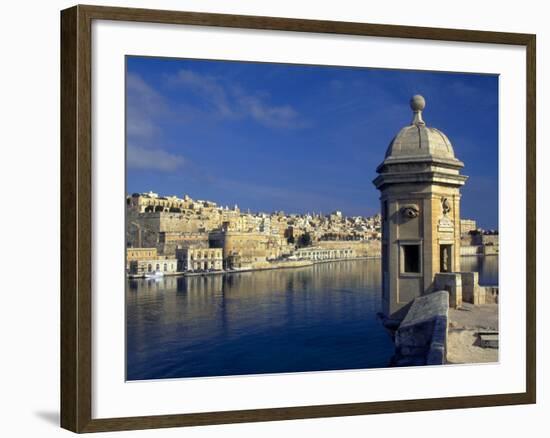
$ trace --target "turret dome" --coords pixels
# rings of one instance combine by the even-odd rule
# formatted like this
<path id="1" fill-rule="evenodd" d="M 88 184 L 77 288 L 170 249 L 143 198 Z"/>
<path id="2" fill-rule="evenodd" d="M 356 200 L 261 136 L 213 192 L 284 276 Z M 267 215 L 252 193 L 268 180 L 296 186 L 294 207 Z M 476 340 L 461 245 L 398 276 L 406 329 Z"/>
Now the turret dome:
<path id="1" fill-rule="evenodd" d="M 390 143 L 385 156 L 387 164 L 395 159 L 399 161 L 411 159 L 415 161 L 424 158 L 428 159 L 435 158 L 452 161 L 456 160 L 451 142 L 445 134 L 439 130 L 435 128 L 427 126 L 422 117 L 422 112 L 426 105 L 425 99 L 420 95 L 414 95 L 410 101 L 410 105 L 413 112 L 413 119 L 410 125 L 403 127 Z"/>
<path id="2" fill-rule="evenodd" d="M 413 119 L 411 124 L 402 128 L 388 146 L 384 161 L 376 168 L 379 175 L 373 182 L 379 190 L 388 184 L 418 183 L 441 184 L 449 186 L 462 186 L 468 177 L 459 174 L 464 164 L 455 157 L 452 144 L 446 135 L 438 129 L 427 126 L 422 117 L 422 112 L 426 106 L 426 101 L 421 95 L 414 95 L 409 102 L 413 113 Z"/>

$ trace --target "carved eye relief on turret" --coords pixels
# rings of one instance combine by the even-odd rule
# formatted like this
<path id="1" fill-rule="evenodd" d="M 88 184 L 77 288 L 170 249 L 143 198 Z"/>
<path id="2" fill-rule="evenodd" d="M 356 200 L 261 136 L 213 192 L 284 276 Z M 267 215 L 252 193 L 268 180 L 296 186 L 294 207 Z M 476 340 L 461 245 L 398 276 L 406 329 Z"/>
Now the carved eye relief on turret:
<path id="1" fill-rule="evenodd" d="M 442 209 L 443 215 L 447 215 L 451 210 L 451 205 L 449 199 L 445 197 L 442 197 L 441 199 Z"/>
<path id="2" fill-rule="evenodd" d="M 419 208 L 417 205 L 413 204 L 408 204 L 410 205 L 406 205 L 401 208 L 401 212 L 402 216 L 408 219 L 410 219 L 418 217 L 419 213 Z"/>

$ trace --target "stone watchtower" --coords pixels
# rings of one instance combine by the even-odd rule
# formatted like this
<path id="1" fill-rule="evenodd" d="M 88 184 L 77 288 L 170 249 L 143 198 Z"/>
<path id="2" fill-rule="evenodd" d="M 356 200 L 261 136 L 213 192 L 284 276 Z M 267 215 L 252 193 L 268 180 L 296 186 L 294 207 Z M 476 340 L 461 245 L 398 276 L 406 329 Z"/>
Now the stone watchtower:
<path id="1" fill-rule="evenodd" d="M 459 174 L 464 164 L 456 158 L 450 141 L 442 132 L 425 124 L 421 114 L 427 104 L 422 96 L 416 95 L 411 98 L 410 105 L 413 111 L 413 119 L 411 124 L 402 128 L 389 145 L 384 160 L 377 168 L 378 177 L 372 182 L 381 193 L 382 229 L 382 280 L 383 310 L 387 317 L 400 319 L 405 311 L 404 307 L 417 297 L 434 291 L 434 274 L 441 272 L 460 272 L 460 188 L 468 177 Z"/>

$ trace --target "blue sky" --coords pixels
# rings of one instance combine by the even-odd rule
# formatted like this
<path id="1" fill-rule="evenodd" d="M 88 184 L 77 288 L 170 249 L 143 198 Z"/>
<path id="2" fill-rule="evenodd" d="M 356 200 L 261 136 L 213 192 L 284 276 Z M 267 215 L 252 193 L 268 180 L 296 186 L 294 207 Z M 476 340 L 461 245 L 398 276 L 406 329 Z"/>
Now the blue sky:
<path id="1" fill-rule="evenodd" d="M 379 195 L 372 182 L 389 143 L 398 131 L 413 119 L 408 100 L 415 94 L 423 94 L 427 103 L 423 116 L 427 124 L 445 132 L 453 144 L 456 156 L 465 163 L 464 174 L 470 177 L 462 191 L 462 217 L 475 218 L 483 228 L 498 228 L 498 76 L 486 75 L 357 68 L 136 57 L 128 57 L 126 85 L 127 111 L 127 193 L 153 191 L 166 195 L 189 195 L 195 199 L 206 199 L 245 210 L 270 212 L 276 210 L 294 213 L 342 211 L 346 215 L 372 215 L 379 211 Z"/>

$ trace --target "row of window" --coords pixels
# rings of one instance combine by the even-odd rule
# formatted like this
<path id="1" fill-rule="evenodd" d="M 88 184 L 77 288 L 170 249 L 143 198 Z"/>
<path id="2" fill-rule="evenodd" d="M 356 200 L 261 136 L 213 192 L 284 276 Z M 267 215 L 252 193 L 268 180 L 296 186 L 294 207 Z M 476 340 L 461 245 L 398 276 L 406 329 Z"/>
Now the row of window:
<path id="1" fill-rule="evenodd" d="M 198 262 L 190 263 L 190 267 L 194 268 L 195 269 L 198 267 L 207 267 L 212 266 L 221 265 L 221 261 L 217 261 L 219 262 Z"/>
<path id="2" fill-rule="evenodd" d="M 164 272 L 168 272 L 168 264 L 164 262 L 163 266 L 163 270 Z M 147 271 L 149 272 L 153 272 L 152 265 L 153 264 L 148 264 Z M 157 263 L 155 269 L 156 271 L 160 271 L 160 267 L 161 265 Z M 174 270 L 174 266 L 171 262 L 170 267 L 170 271 L 172 271 Z"/>
<path id="3" fill-rule="evenodd" d="M 221 253 L 208 253 L 202 254 L 200 253 L 194 254 L 193 253 L 189 255 L 191 260 L 198 259 L 209 259 L 220 258 L 222 257 Z"/>
<path id="4" fill-rule="evenodd" d="M 152 257 L 156 256 L 156 252 L 155 252 L 149 251 L 151 252 L 129 252 L 126 256 L 130 259 L 135 258 L 139 258 Z"/>
<path id="5" fill-rule="evenodd" d="M 342 254 L 346 255 L 350 255 L 354 252 L 351 250 L 339 250 L 341 251 L 335 250 L 315 251 L 311 251 L 305 250 L 307 251 L 299 251 L 299 254 L 306 255 L 304 254 L 323 255 L 327 255 L 338 254 L 342 255 Z"/>

